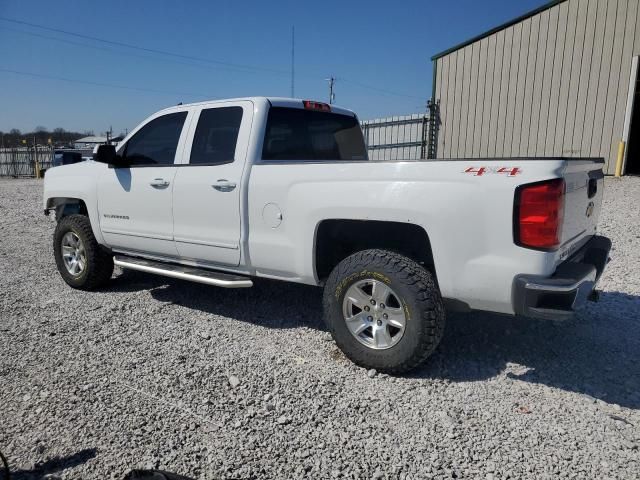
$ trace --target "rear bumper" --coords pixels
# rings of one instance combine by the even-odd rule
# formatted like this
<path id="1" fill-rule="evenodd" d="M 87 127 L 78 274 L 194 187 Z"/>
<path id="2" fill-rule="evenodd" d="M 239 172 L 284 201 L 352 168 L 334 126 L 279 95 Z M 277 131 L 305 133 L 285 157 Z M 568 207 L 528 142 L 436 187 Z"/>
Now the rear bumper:
<path id="1" fill-rule="evenodd" d="M 586 303 L 602 273 L 609 259 L 609 254 L 611 247 L 611 242 L 608 238 L 601 236 L 595 236 L 569 259 L 559 265 L 552 277 L 545 277 L 534 275 L 519 275 L 514 279 L 513 298 L 513 307 L 516 314 L 530 317 L 559 320 L 570 318 L 574 312 Z"/>

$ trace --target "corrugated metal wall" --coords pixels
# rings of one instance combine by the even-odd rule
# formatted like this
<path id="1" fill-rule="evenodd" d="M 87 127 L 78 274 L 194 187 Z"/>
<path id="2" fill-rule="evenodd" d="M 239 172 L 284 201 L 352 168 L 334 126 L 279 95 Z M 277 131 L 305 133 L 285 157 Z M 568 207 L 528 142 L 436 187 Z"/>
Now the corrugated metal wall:
<path id="1" fill-rule="evenodd" d="M 414 160 L 426 158 L 426 131 L 428 123 L 428 116 L 424 114 L 413 114 L 404 116 L 398 116 L 362 121 L 361 125 L 370 160 Z"/>
<path id="2" fill-rule="evenodd" d="M 606 173 L 614 173 L 617 146 L 622 137 L 632 58 L 640 53 L 640 0 L 567 0 L 524 20 L 435 60 L 436 64 L 436 100 L 440 100 L 440 123 L 437 158 L 516 156 L 593 156 L 606 158 Z"/>

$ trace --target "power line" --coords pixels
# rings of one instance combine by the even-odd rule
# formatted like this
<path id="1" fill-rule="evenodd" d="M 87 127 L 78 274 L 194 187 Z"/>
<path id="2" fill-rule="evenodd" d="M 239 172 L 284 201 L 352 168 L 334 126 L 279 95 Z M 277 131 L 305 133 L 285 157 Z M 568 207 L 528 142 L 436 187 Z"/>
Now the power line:
<path id="1" fill-rule="evenodd" d="M 77 33 L 60 29 L 49 27 L 15 19 L 0 16 L 0 20 L 12 23 L 19 24 L 63 34 L 85 39 L 104 43 L 120 47 L 128 48 L 146 52 L 197 61 L 256 71 L 264 71 L 288 76 L 290 72 L 263 67 L 233 63 L 219 60 L 188 55 L 145 47 L 135 45 Z"/>
<path id="2" fill-rule="evenodd" d="M 0 16 L 0 21 L 3 21 L 41 29 L 88 40 L 99 42 L 114 46 L 127 48 L 154 54 L 169 56 L 199 62 L 201 62 L 238 69 L 241 71 L 257 71 L 264 72 L 281 76 L 291 76 L 292 80 L 292 91 L 294 76 L 293 64 L 294 56 L 294 31 L 292 28 L 292 67 L 290 72 L 281 70 L 244 64 L 239 64 L 206 58 L 182 54 L 139 46 L 122 42 L 86 35 L 15 19 Z M 373 86 L 360 82 L 351 80 L 343 77 L 339 77 L 340 80 L 360 87 L 386 95 L 408 98 L 423 99 L 422 96 L 411 95 Z M 93 45 L 84 44 L 54 37 L 46 36 L 32 32 L 13 30 L 26 34 L 38 37 L 55 40 L 80 46 L 91 48 L 96 48 L 102 50 L 106 49 Z M 304 75 L 304 77 L 318 80 L 320 77 Z M 131 55 L 131 52 L 117 52 Z M 187 64 L 201 66 L 197 64 Z"/>
<path id="3" fill-rule="evenodd" d="M 117 50 L 106 46 L 101 46 L 78 42 L 71 40 L 48 35 L 41 34 L 34 32 L 12 28 L 5 26 L 0 26 L 0 30 L 4 30 L 23 34 L 43 39 L 56 41 L 84 48 L 88 48 L 120 55 L 126 55 L 138 58 L 144 58 L 164 62 L 170 62 L 183 65 L 191 66 L 208 69 L 211 68 L 227 68 L 240 73 L 250 73 L 245 70 L 221 65 L 204 65 L 201 63 L 182 61 L 176 59 L 160 58 L 155 56 L 133 53 L 133 52 Z"/>
<path id="4" fill-rule="evenodd" d="M 174 95 L 197 97 L 205 99 L 213 99 L 220 98 L 204 94 L 168 91 L 139 87 L 135 87 L 83 80 L 74 79 L 30 72 L 21 71 L 9 69 L 0 68 L 0 72 L 9 73 L 18 75 L 62 81 L 96 86 L 130 90 L 136 91 Z"/>
<path id="5" fill-rule="evenodd" d="M 378 92 L 386 95 L 417 99 L 423 100 L 424 98 L 423 96 L 419 96 L 400 93 L 394 91 L 372 86 L 355 81 L 347 79 L 343 77 L 339 77 L 339 80 L 358 86 L 362 88 Z"/>

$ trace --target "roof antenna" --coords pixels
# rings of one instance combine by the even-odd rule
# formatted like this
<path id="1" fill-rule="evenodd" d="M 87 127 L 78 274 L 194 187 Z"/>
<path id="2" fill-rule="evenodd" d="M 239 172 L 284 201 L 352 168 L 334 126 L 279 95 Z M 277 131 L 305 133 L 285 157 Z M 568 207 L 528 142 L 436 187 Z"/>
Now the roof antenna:
<path id="1" fill-rule="evenodd" d="M 183 105 L 183 102 L 180 102 L 177 104 L 178 106 Z"/>
<path id="2" fill-rule="evenodd" d="M 295 26 L 292 26 L 291 37 L 291 97 L 294 98 L 295 96 L 294 81 L 295 83 L 295 69 L 294 65 L 295 55 Z"/>

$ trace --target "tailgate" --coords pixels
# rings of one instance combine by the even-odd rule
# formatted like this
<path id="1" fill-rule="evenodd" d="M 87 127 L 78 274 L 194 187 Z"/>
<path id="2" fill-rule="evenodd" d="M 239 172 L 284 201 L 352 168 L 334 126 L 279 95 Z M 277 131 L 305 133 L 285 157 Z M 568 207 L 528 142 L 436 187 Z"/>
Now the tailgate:
<path id="1" fill-rule="evenodd" d="M 561 246 L 558 251 L 559 259 L 563 260 L 567 258 L 582 246 L 595 234 L 602 203 L 604 186 L 604 175 L 602 169 L 604 161 L 600 159 L 581 159 L 566 161 L 566 168 L 563 176 L 566 186 L 565 194 L 564 217 Z"/>

